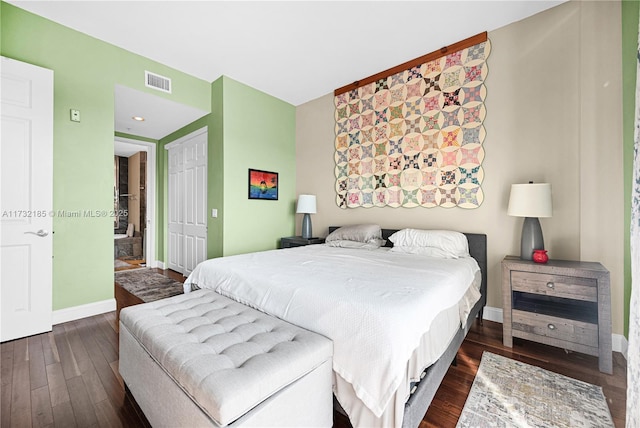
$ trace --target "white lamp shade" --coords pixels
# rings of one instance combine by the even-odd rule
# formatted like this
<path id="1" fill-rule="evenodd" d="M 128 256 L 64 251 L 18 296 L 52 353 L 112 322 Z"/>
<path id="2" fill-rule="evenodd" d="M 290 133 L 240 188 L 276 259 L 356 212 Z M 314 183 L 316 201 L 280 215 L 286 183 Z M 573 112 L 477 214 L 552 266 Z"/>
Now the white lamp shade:
<path id="1" fill-rule="evenodd" d="M 512 184 L 508 208 L 508 215 L 522 217 L 552 217 L 552 211 L 551 184 L 547 183 L 530 183 L 526 184 Z"/>
<path id="2" fill-rule="evenodd" d="M 299 195 L 296 213 L 301 213 L 316 214 L 316 195 Z"/>

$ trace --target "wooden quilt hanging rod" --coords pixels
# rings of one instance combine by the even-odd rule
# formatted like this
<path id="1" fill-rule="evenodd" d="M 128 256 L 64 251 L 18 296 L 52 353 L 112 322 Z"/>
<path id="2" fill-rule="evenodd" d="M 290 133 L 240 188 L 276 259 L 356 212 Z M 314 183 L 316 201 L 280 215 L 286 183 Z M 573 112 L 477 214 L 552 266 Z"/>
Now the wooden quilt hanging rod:
<path id="1" fill-rule="evenodd" d="M 345 86 L 335 89 L 334 94 L 336 96 L 360 87 L 409 69 L 413 67 L 439 58 L 453 52 L 456 52 L 483 42 L 487 41 L 487 31 L 450 45 L 443 47 L 438 50 L 414 59 L 384 71 L 354 82 Z"/>

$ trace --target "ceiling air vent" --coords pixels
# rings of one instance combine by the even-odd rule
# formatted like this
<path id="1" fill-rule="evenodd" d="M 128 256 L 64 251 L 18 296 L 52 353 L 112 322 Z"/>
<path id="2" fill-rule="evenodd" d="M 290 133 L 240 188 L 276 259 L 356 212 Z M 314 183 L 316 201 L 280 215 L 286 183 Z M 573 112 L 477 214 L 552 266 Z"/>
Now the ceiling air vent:
<path id="1" fill-rule="evenodd" d="M 159 90 L 167 93 L 171 93 L 171 79 L 145 70 L 145 86 Z"/>

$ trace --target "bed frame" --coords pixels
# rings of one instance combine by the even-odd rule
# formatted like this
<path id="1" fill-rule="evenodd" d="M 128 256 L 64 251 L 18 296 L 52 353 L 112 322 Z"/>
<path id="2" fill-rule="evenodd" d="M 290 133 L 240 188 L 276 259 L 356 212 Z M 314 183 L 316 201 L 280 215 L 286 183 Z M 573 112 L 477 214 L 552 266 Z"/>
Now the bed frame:
<path id="1" fill-rule="evenodd" d="M 482 324 L 483 310 L 486 304 L 487 294 L 487 238 L 485 234 L 469 233 L 464 233 L 468 240 L 470 255 L 477 261 L 481 271 L 481 299 L 473 306 L 464 329 L 460 328 L 443 354 L 436 362 L 426 369 L 426 374 L 418 384 L 416 390 L 409 398 L 405 406 L 402 428 L 415 428 L 419 426 L 451 364 L 455 359 L 457 352 L 465 338 L 475 318 Z M 392 247 L 393 243 L 387 238 L 397 231 L 393 229 L 382 229 L 382 235 L 386 242 L 385 247 Z M 346 413 L 334 398 L 334 403 L 342 414 Z M 339 227 L 332 226 L 328 228 L 330 233 Z"/>

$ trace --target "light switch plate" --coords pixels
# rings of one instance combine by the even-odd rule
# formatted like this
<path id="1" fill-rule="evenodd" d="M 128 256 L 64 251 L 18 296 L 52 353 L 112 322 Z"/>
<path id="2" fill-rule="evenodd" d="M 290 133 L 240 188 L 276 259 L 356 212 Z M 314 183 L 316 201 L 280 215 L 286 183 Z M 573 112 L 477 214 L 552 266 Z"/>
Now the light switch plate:
<path id="1" fill-rule="evenodd" d="M 75 109 L 71 109 L 70 112 L 70 120 L 76 122 L 80 122 L 80 111 Z"/>
<path id="2" fill-rule="evenodd" d="M 218 214 L 218 210 L 216 209 L 212 209 L 211 212 L 211 217 L 213 218 L 217 218 Z"/>

